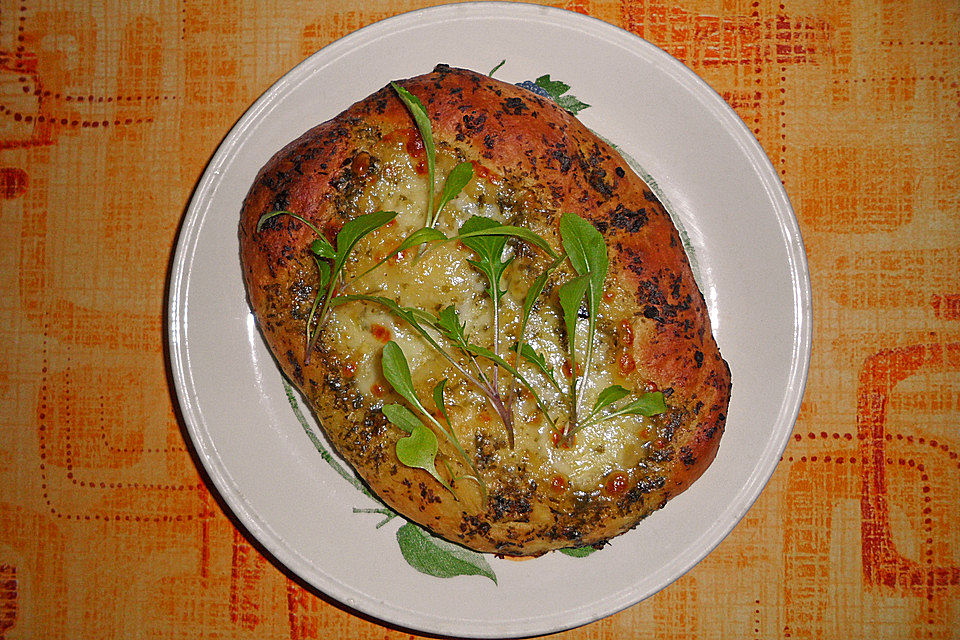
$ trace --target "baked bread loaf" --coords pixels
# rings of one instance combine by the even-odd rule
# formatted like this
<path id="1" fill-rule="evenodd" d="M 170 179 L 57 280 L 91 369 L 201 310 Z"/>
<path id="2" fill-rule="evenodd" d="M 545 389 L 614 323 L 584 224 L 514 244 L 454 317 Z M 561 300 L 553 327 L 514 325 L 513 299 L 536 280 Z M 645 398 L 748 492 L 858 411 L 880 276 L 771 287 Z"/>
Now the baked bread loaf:
<path id="1" fill-rule="evenodd" d="M 600 544 L 624 532 L 691 485 L 714 459 L 724 429 L 731 377 L 712 334 L 706 307 L 672 220 L 649 188 L 615 150 L 548 98 L 471 71 L 440 65 L 431 73 L 395 83 L 419 99 L 431 126 L 436 162 L 435 185 L 429 183 L 431 147 L 396 86 L 385 87 L 285 146 L 259 172 L 244 202 L 239 229 L 242 270 L 249 301 L 263 335 L 284 374 L 305 396 L 334 448 L 388 506 L 436 534 L 476 550 L 506 555 L 538 555 L 553 549 Z M 568 255 L 573 237 L 560 232 L 578 219 L 604 239 L 608 266 L 596 285 Z M 476 216 L 538 234 L 546 248 L 520 234 L 481 237 L 499 244 L 499 297 L 465 229 L 484 228 Z M 436 203 L 449 174 L 466 169 L 473 177 L 430 222 L 449 239 L 395 250 L 427 222 L 428 192 Z M 380 211 L 397 212 L 357 240 L 329 285 L 325 279 L 346 239 L 337 235 L 349 221 Z M 414 396 L 396 386 L 398 347 Z M 459 348 L 451 323 L 478 349 Z M 637 403 L 650 405 L 646 411 L 616 411 Z M 407 420 L 412 415 L 433 434 L 425 434 Z M 525 307 L 528 291 L 542 285 L 542 291 Z M 572 320 L 569 299 L 581 284 Z"/>

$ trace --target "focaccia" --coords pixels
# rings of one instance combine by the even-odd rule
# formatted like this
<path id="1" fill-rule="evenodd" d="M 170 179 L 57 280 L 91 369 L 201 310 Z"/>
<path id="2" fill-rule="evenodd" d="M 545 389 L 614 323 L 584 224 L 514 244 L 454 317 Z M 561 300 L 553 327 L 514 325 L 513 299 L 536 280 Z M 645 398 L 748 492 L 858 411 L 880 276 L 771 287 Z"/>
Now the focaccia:
<path id="1" fill-rule="evenodd" d="M 280 368 L 308 401 L 331 444 L 385 504 L 436 534 L 476 550 L 506 555 L 538 555 L 553 549 L 600 544 L 624 532 L 691 485 L 714 460 L 724 428 L 730 391 L 730 373 L 712 334 L 706 306 L 671 218 L 647 185 L 612 148 L 551 99 L 471 71 L 440 65 L 431 73 L 395 83 L 420 100 L 430 123 L 436 156 L 435 186 L 428 184 L 428 144 L 394 85 L 385 87 L 285 146 L 260 170 L 242 206 L 239 234 L 243 279 L 257 323 Z M 506 239 L 499 305 L 494 309 L 492 290 L 468 242 L 456 240 L 419 245 L 394 253 L 402 241 L 424 225 L 429 193 L 437 201 L 446 176 L 464 162 L 472 167 L 472 179 L 436 216 L 435 229 L 453 239 L 467 219 L 478 216 L 534 232 L 551 246 L 553 254 L 515 235 Z M 585 297 L 572 337 L 567 329 L 560 293 L 579 273 L 570 259 L 553 262 L 565 250 L 559 222 L 566 213 L 587 221 L 604 237 L 609 265 L 589 335 L 590 314 Z M 322 259 L 310 251 L 320 232 L 331 246 L 346 222 L 379 211 L 397 212 L 395 219 L 358 239 L 332 289 L 337 299 L 320 319 Z M 398 459 L 397 442 L 411 435 L 384 414 L 387 405 L 401 405 L 435 433 L 438 445 L 433 472 Z M 458 350 L 448 337 L 424 320 L 430 340 L 407 319 L 373 297 L 433 319 L 452 306 L 469 342 L 492 351 L 532 385 L 528 389 L 493 359 Z M 584 418 L 604 391 L 615 387 L 631 394 L 603 410 L 608 413 L 638 397 L 661 397 L 666 408 L 651 415 L 628 413 L 588 424 Z M 388 342 L 402 348 L 423 412 L 386 380 L 383 360 Z M 545 271 L 550 275 L 532 306 L 523 339 L 542 360 L 543 369 L 516 353 L 526 294 Z M 476 377 L 492 384 L 503 404 L 498 408 L 478 388 Z M 580 371 L 585 342 L 593 338 L 589 374 Z M 572 433 L 578 410 L 583 427 Z M 579 395 L 567 393 L 575 379 Z"/>

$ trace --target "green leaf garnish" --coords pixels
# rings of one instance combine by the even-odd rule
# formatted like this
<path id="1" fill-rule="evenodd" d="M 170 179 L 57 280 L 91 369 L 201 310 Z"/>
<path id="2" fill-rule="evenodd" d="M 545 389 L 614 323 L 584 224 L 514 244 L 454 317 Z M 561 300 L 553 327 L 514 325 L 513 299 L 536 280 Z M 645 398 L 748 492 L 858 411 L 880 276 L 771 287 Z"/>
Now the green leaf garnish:
<path id="1" fill-rule="evenodd" d="M 448 578 L 460 575 L 477 575 L 485 577 L 497 584 L 497 579 L 484 556 L 476 552 L 431 535 L 419 526 L 409 522 L 397 529 L 397 540 L 404 558 L 410 566 L 422 573 L 437 577 Z"/>
<path id="2" fill-rule="evenodd" d="M 446 204 L 456 197 L 469 182 L 472 178 L 474 173 L 472 162 L 464 162 L 458 163 L 448 175 L 444 183 L 441 193 L 441 197 L 437 209 L 437 216 L 439 216 Z"/>
<path id="3" fill-rule="evenodd" d="M 558 258 L 557 254 L 545 239 L 531 230 L 522 227 L 501 224 L 491 219 L 474 216 L 483 220 L 489 220 L 491 224 L 464 232 L 462 226 L 459 234 L 449 239 L 463 241 L 465 238 L 495 236 L 515 237 L 526 241 L 543 250 L 554 259 Z"/>
<path id="4" fill-rule="evenodd" d="M 312 242 L 310 248 L 312 253 L 319 258 L 330 259 L 336 259 L 336 251 L 333 245 L 323 236 L 321 235 Z"/>
<path id="5" fill-rule="evenodd" d="M 423 469 L 447 489 L 452 491 L 451 487 L 439 474 L 436 469 L 435 462 L 438 452 L 438 442 L 435 433 L 422 423 L 409 409 L 399 404 L 387 404 L 382 409 L 383 413 L 391 423 L 406 431 L 409 435 L 398 440 L 395 449 L 398 460 L 407 467 Z"/>
<path id="6" fill-rule="evenodd" d="M 455 343 L 458 347 L 462 347 L 467 344 L 465 332 L 465 322 L 461 322 L 459 315 L 456 309 L 452 304 L 441 310 L 436 320 L 435 327 L 449 340 Z"/>
<path id="7" fill-rule="evenodd" d="M 555 102 L 562 108 L 574 115 L 591 106 L 572 95 L 565 95 L 570 88 L 570 86 L 560 81 L 551 80 L 550 75 L 548 74 L 537 78 L 534 83 L 546 91 Z"/>
<path id="8" fill-rule="evenodd" d="M 595 411 L 579 426 L 583 427 L 592 424 L 596 424 L 618 416 L 629 415 L 638 415 L 646 417 L 651 417 L 665 413 L 670 410 L 665 403 L 663 392 L 646 392 L 620 408 L 606 413 L 599 413 L 599 409 Z"/>
<path id="9" fill-rule="evenodd" d="M 435 174 L 436 153 L 431 124 L 425 108 L 419 98 L 394 82 L 390 83 L 412 116 L 423 141 L 427 157 L 428 176 L 427 180 L 428 186 L 427 196 L 428 200 L 425 227 L 433 227 L 435 223 L 434 210 Z"/>
<path id="10" fill-rule="evenodd" d="M 580 558 L 588 556 L 597 550 L 594 546 L 589 546 L 571 548 L 559 549 L 559 552 L 572 557 Z"/>
<path id="11" fill-rule="evenodd" d="M 380 211 L 373 213 L 361 215 L 345 223 L 336 236 L 336 251 L 334 263 L 334 271 L 335 275 L 341 270 L 347 258 L 359 240 L 366 235 L 388 223 L 396 217 L 398 213 L 391 211 Z"/>
<path id="12" fill-rule="evenodd" d="M 489 285 L 488 291 L 493 299 L 495 309 L 505 291 L 500 288 L 500 280 L 506 268 L 512 260 L 502 261 L 507 237 L 501 234 L 479 233 L 504 226 L 492 219 L 479 216 L 472 216 L 461 225 L 458 237 L 463 244 L 478 255 L 479 260 L 467 260 L 487 277 Z"/>
<path id="13" fill-rule="evenodd" d="M 423 424 L 411 411 L 401 404 L 391 403 L 383 406 L 381 410 L 384 415 L 390 422 L 408 433 L 413 433 L 417 426 Z"/>
<path id="14" fill-rule="evenodd" d="M 590 307 L 597 310 L 603 290 L 603 286 L 608 270 L 608 262 L 607 249 L 603 236 L 593 225 L 576 214 L 565 213 L 561 216 L 560 229 L 562 242 L 571 264 L 579 275 L 583 276 L 587 275 L 590 279 Z"/>
<path id="15" fill-rule="evenodd" d="M 571 358 L 571 364 L 575 361 L 573 349 L 576 325 L 583 298 L 589 287 L 589 279 L 585 276 L 578 276 L 566 282 L 559 287 L 558 293 L 568 339 Z"/>
<path id="16" fill-rule="evenodd" d="M 296 219 L 305 224 L 319 236 L 322 236 L 319 230 L 310 222 L 298 214 L 285 210 L 278 210 L 263 214 L 259 219 L 256 228 L 257 233 L 261 232 L 262 228 L 267 221 L 272 218 L 281 215 L 287 215 Z"/>
<path id="17" fill-rule="evenodd" d="M 398 343 L 391 340 L 384 347 L 382 353 L 382 371 L 385 378 L 397 392 L 412 405 L 422 412 L 427 413 L 416 394 L 408 364 L 405 356 Z"/>
<path id="18" fill-rule="evenodd" d="M 664 396 L 662 392 L 648 392 L 643 394 L 637 399 L 611 414 L 611 415 L 623 415 L 628 414 L 641 415 L 650 417 L 667 412 L 668 408 L 665 402 Z"/>
<path id="19" fill-rule="evenodd" d="M 563 213 L 560 222 L 560 230 L 562 243 L 572 266 L 579 276 L 561 287 L 561 301 L 571 343 L 571 365 L 576 373 L 576 362 L 574 354 L 570 311 L 573 305 L 572 296 L 583 286 L 579 279 L 586 280 L 586 293 L 588 312 L 588 330 L 582 377 L 587 381 L 590 377 L 597 315 L 600 305 L 609 264 L 606 245 L 602 235 L 591 223 L 572 213 Z M 571 392 L 572 409 L 574 418 L 578 415 L 578 407 L 585 384 L 580 386 L 579 392 L 575 391 L 578 377 L 575 373 L 572 377 Z M 567 430 L 567 437 L 579 428 L 575 419 L 572 426 L 574 431 Z M 564 301 L 564 287 L 568 287 L 566 305 Z M 575 316 L 572 321 L 575 325 Z"/>
<path id="20" fill-rule="evenodd" d="M 359 216 L 343 225 L 336 238 L 336 248 L 329 242 L 316 226 L 298 214 L 283 209 L 262 215 L 258 221 L 256 232 L 260 232 L 265 222 L 277 216 L 288 215 L 306 224 L 317 236 L 311 244 L 310 249 L 318 266 L 319 278 L 317 293 L 311 306 L 305 329 L 306 352 L 304 359 L 305 365 L 310 362 L 312 352 L 328 310 L 332 292 L 336 285 L 348 257 L 360 238 L 389 222 L 398 215 L 394 212 L 382 211 Z M 318 315 L 316 310 L 322 296 L 323 304 Z M 317 327 L 313 329 L 315 317 Z M 321 262 L 321 259 L 333 262 Z"/>
<path id="21" fill-rule="evenodd" d="M 432 228 L 424 227 L 413 232 L 403 240 L 397 248 L 360 274 L 342 286 L 341 291 L 345 291 L 367 275 L 381 266 L 400 253 L 410 248 L 424 244 L 449 240 L 441 231 Z"/>
<path id="22" fill-rule="evenodd" d="M 619 385 L 611 385 L 602 390 L 599 394 L 591 411 L 591 415 L 616 402 L 629 395 L 630 391 Z"/>
<path id="23" fill-rule="evenodd" d="M 411 434 L 398 440 L 395 449 L 398 460 L 407 467 L 423 469 L 449 491 L 453 492 L 452 488 L 438 473 L 435 466 L 435 462 L 438 451 L 438 441 L 434 432 L 418 421 Z"/>
<path id="24" fill-rule="evenodd" d="M 555 377 L 552 367 L 547 362 L 545 356 L 539 353 L 527 342 L 515 344 L 513 347 L 514 352 L 519 349 L 519 355 L 526 361 L 535 366 L 548 380 L 558 391 L 562 390 Z"/>
<path id="25" fill-rule="evenodd" d="M 316 306 L 316 299 L 307 324 L 306 338 L 307 344 L 304 363 L 309 364 L 313 350 L 329 308 L 333 290 L 341 274 L 348 257 L 361 238 L 386 224 L 395 218 L 398 213 L 390 211 L 381 211 L 359 216 L 345 223 L 336 236 L 336 250 L 325 239 L 318 231 L 318 237 L 310 247 L 316 256 L 333 260 L 326 286 L 326 292 L 315 329 L 311 332 L 312 323 Z M 323 289 L 321 286 L 318 290 L 318 296 L 322 295 Z M 321 283 L 324 275 L 321 270 Z"/>
<path id="26" fill-rule="evenodd" d="M 448 426 L 451 422 L 445 405 L 444 392 L 445 386 L 449 379 L 444 378 L 434 387 L 433 394 L 433 398 L 436 406 L 443 416 Z"/>
<path id="27" fill-rule="evenodd" d="M 505 64 L 506 60 L 502 59 L 497 65 L 493 67 L 489 73 L 487 75 L 492 77 L 494 73 L 498 70 Z"/>
<path id="28" fill-rule="evenodd" d="M 467 455 L 453 431 L 447 429 L 424 407 L 416 393 L 407 361 L 402 349 L 396 342 L 391 340 L 384 347 L 381 360 L 382 372 L 384 377 L 399 394 L 426 417 L 457 451 L 464 463 L 473 470 L 474 475 L 468 476 L 479 484 L 484 495 L 487 491 L 485 483 L 481 480 L 473 462 Z M 413 429 L 414 440 L 405 444 L 405 454 L 409 460 L 413 460 L 413 445 L 427 441 L 427 437 Z M 431 471 L 423 465 L 423 454 L 418 454 L 416 465 L 407 465 Z M 452 492 L 452 488 L 437 475 L 436 479 Z M 391 409 L 390 411 L 399 417 L 401 412 Z M 404 424 L 413 425 L 408 419 Z M 437 473 L 434 466 L 433 473 Z"/>
<path id="29" fill-rule="evenodd" d="M 517 354 L 515 361 L 515 367 L 520 370 L 520 358 L 526 351 L 525 334 L 527 325 L 534 306 L 542 293 L 551 274 L 563 261 L 564 257 L 557 257 L 554 262 L 535 279 L 525 296 L 520 326 L 517 336 L 518 341 L 514 346 L 514 350 Z M 547 366 L 541 355 L 542 363 L 535 359 L 526 358 L 543 372 L 555 387 L 561 390 L 553 374 L 552 368 Z M 511 385 L 508 404 L 512 404 L 513 397 L 515 393 L 515 387 Z M 551 249 L 551 254 L 555 254 Z"/>
<path id="30" fill-rule="evenodd" d="M 429 227 L 423 227 L 410 234 L 399 246 L 398 252 L 416 246 L 426 243 L 439 242 L 446 241 L 448 238 L 439 230 Z"/>

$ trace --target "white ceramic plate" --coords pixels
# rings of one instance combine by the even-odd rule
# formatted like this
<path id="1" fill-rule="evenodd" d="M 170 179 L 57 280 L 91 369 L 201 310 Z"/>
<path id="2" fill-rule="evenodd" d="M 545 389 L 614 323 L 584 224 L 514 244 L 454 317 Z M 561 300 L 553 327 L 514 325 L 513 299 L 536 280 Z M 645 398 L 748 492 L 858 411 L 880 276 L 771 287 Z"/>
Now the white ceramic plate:
<path id="1" fill-rule="evenodd" d="M 593 621 L 631 605 L 665 587 L 703 558 L 729 533 L 758 496 L 776 466 L 791 431 L 802 396 L 809 359 L 811 325 L 809 276 L 797 224 L 776 172 L 745 125 L 714 91 L 682 64 L 638 37 L 595 19 L 556 9 L 513 3 L 470 3 L 425 9 L 373 24 L 328 46 L 289 72 L 249 109 L 216 152 L 199 185 L 182 225 L 170 284 L 169 321 L 171 362 L 185 422 L 199 457 L 220 495 L 247 529 L 278 561 L 321 591 L 355 609 L 399 626 L 430 633 L 476 637 L 526 636 L 557 631 Z M 323 461 L 301 427 L 285 395 L 279 371 L 261 339 L 245 298 L 238 258 L 237 225 L 241 203 L 258 169 L 284 144 L 394 79 L 429 72 L 438 61 L 486 72 L 506 58 L 496 77 L 516 83 L 546 74 L 572 85 L 570 92 L 593 106 L 579 114 L 585 124 L 622 147 L 653 179 L 689 239 L 719 345 L 733 372 L 733 393 L 726 430 L 716 461 L 693 487 L 601 551 L 581 559 L 555 553 L 523 563 L 489 557 L 498 583 L 479 576 L 438 578 L 416 572 L 402 559 L 395 535 L 399 519 L 377 530 L 377 517 L 352 511 L 374 505 Z"/>

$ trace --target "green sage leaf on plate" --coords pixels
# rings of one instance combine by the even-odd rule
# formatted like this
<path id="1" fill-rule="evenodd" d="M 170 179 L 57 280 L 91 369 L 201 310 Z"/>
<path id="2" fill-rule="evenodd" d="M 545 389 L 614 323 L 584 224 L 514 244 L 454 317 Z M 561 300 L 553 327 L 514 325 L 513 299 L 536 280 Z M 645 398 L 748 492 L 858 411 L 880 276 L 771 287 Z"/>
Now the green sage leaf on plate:
<path id="1" fill-rule="evenodd" d="M 488 578 L 496 584 L 497 578 L 485 557 L 481 554 L 434 536 L 415 524 L 407 522 L 397 530 L 397 538 L 403 557 L 411 567 L 427 575 L 443 578 L 476 575 Z"/>
<path id="2" fill-rule="evenodd" d="M 562 108 L 574 115 L 591 106 L 572 95 L 566 93 L 571 87 L 565 83 L 557 80 L 552 80 L 549 74 L 538 77 L 534 82 L 534 84 L 545 90 L 556 103 Z"/>
<path id="3" fill-rule="evenodd" d="M 587 556 L 598 550 L 592 546 L 560 549 L 559 551 L 564 554 L 572 557 L 581 558 Z"/>

